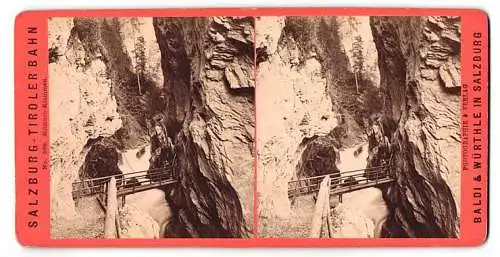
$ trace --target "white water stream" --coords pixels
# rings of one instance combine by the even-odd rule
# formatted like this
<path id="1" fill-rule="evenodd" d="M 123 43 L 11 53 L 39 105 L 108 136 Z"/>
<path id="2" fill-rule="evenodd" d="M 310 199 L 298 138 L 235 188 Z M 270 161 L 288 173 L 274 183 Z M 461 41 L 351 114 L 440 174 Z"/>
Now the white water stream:
<path id="1" fill-rule="evenodd" d="M 165 224 L 171 216 L 171 211 L 165 199 L 165 195 L 163 191 L 159 189 L 153 189 L 141 192 L 140 192 L 126 196 L 126 205 L 132 205 L 149 214 L 158 224 L 160 228 L 160 237 L 163 237 Z M 137 171 L 147 170 L 149 167 L 149 160 L 151 156 L 150 149 L 150 145 L 145 145 L 145 146 L 129 150 L 122 152 L 122 162 L 118 165 L 121 171 L 125 174 Z M 145 151 L 143 155 L 137 158 L 137 153 L 144 147 Z"/>
<path id="2" fill-rule="evenodd" d="M 378 237 L 382 225 L 388 213 L 387 205 L 383 199 L 381 189 L 372 187 L 348 193 L 343 195 L 343 203 L 338 206 L 342 213 L 342 222 L 340 230 L 337 237 L 355 238 L 366 237 Z M 357 170 L 366 168 L 368 152 L 368 143 L 340 151 L 340 160 L 337 165 L 341 172 L 353 170 Z M 354 156 L 354 152 L 361 146 L 363 149 L 359 155 Z M 363 170 L 358 173 L 363 173 Z"/>

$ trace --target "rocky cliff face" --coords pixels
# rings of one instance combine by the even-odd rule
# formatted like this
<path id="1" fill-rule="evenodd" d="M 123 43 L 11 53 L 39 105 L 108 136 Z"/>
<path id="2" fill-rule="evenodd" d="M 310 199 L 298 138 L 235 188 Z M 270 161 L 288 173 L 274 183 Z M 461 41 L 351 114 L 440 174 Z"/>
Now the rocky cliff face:
<path id="1" fill-rule="evenodd" d="M 49 46 L 57 50 L 59 57 L 49 64 L 50 115 L 51 163 L 51 217 L 53 222 L 57 222 L 62 218 L 71 218 L 76 215 L 71 194 L 71 184 L 77 177 L 79 168 L 82 164 L 86 153 L 84 147 L 88 139 L 103 136 L 111 136 L 123 125 L 117 110 L 117 101 L 111 92 L 112 82 L 106 75 L 106 64 L 100 59 L 92 59 L 87 61 L 85 69 L 82 65 L 86 52 L 82 45 L 77 45 L 79 39 L 71 32 L 75 25 L 73 19 L 60 19 L 49 20 Z M 69 45 L 71 41 L 76 43 Z"/>
<path id="2" fill-rule="evenodd" d="M 154 18 L 154 27 L 161 53 L 161 61 L 164 78 L 164 83 L 161 94 L 165 104 L 161 114 L 153 126 L 157 128 L 155 137 L 160 139 L 152 147 L 152 166 L 158 165 L 164 161 L 172 161 L 179 176 L 179 183 L 171 189 L 167 189 L 167 200 L 173 212 L 173 218 L 167 225 L 166 236 L 195 237 L 249 237 L 253 222 L 253 154 L 254 134 L 253 79 L 254 47 L 254 20 L 250 17 L 231 18 L 227 17 L 206 17 L 204 18 Z M 175 152 L 175 157 L 168 153 Z"/>
<path id="3" fill-rule="evenodd" d="M 151 18 L 51 18 L 49 22 L 49 87 L 51 155 L 51 220 L 53 227 L 64 220 L 73 220 L 77 215 L 71 194 L 72 184 L 78 177 L 78 172 L 85 162 L 86 157 L 108 158 L 101 155 L 101 151 L 113 153 L 118 148 L 134 147 L 147 139 L 145 119 L 151 114 L 151 104 L 157 88 L 162 85 L 162 76 L 157 73 L 160 68 L 160 56 Z M 137 54 L 139 50 L 143 52 L 140 58 L 148 64 L 138 70 Z M 107 163 L 112 170 L 116 171 L 116 163 Z M 138 84 L 142 84 L 142 92 L 138 93 Z M 116 156 L 108 156 L 112 159 L 116 162 Z M 136 45 L 139 40 L 142 45 Z M 89 151 L 94 154 L 87 155 Z"/>
<path id="4" fill-rule="evenodd" d="M 460 197 L 460 144 L 459 121 L 460 55 L 460 17 L 371 17 L 370 21 L 374 39 L 378 52 L 381 77 L 381 90 L 384 96 L 383 117 L 371 128 L 369 166 L 381 165 L 383 160 L 393 159 L 396 182 L 384 190 L 384 198 L 388 205 L 390 213 L 382 231 L 382 237 L 456 237 L 458 233 Z"/>
<path id="5" fill-rule="evenodd" d="M 333 156 L 333 161 L 325 164 L 333 169 L 335 160 L 334 147 L 324 143 L 329 140 L 324 138 L 337 125 L 337 121 L 328 89 L 329 79 L 327 74 L 329 61 L 332 56 L 328 54 L 329 48 L 320 40 L 328 40 L 331 34 L 327 32 L 320 33 L 332 26 L 332 18 L 288 17 L 261 17 L 256 20 L 258 69 L 257 80 L 259 86 L 256 91 L 258 150 L 258 165 L 259 213 L 260 217 L 269 218 L 277 217 L 286 219 L 290 214 L 290 203 L 287 192 L 288 188 L 288 181 L 299 175 L 297 171 L 301 169 L 306 175 L 317 168 L 310 165 L 315 163 L 301 159 L 304 151 L 310 144 L 316 147 L 305 152 L 304 156 L 316 156 L 319 152 L 328 158 Z M 314 143 L 318 137 L 322 137 L 321 142 Z"/>

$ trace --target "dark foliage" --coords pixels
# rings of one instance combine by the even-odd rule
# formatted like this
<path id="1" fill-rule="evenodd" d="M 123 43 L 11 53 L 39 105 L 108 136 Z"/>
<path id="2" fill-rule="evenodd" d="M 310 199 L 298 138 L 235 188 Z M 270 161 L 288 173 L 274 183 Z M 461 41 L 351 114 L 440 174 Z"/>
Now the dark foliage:
<path id="1" fill-rule="evenodd" d="M 59 53 L 59 50 L 58 46 L 55 46 L 48 49 L 49 55 L 49 63 L 54 63 L 58 62 L 59 58 L 63 55 Z"/>

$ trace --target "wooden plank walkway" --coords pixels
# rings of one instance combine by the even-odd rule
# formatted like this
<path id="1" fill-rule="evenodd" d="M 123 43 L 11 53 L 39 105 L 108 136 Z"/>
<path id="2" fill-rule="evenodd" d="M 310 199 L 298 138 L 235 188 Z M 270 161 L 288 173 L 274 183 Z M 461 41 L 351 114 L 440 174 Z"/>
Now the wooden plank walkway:
<path id="1" fill-rule="evenodd" d="M 343 172 L 311 177 L 290 181 L 288 184 L 288 194 L 289 198 L 293 198 L 299 196 L 318 192 L 320 188 L 320 183 L 326 176 L 330 177 L 330 194 L 333 195 L 341 194 L 359 190 L 366 188 L 393 182 L 394 180 L 391 176 L 391 171 L 393 167 L 389 165 L 382 166 L 364 169 L 347 171 Z"/>
<path id="2" fill-rule="evenodd" d="M 177 183 L 177 180 L 170 168 L 160 168 L 158 169 L 153 169 L 111 176 L 102 177 L 82 180 L 72 183 L 73 189 L 72 196 L 75 200 L 82 197 L 92 196 L 96 195 L 101 196 L 106 194 L 107 190 L 107 186 L 111 178 L 115 178 L 117 182 L 117 196 L 124 196 L 160 187 Z M 99 199 L 104 202 L 105 202 L 105 199 Z"/>

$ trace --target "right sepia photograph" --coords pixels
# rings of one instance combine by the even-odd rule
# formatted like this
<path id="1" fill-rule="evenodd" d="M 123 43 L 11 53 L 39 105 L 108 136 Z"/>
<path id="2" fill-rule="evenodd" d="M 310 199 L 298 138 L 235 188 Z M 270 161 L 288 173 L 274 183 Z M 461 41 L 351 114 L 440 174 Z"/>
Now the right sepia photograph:
<path id="1" fill-rule="evenodd" d="M 461 153 L 460 131 L 461 21 L 459 16 L 299 16 L 268 16 L 255 19 L 256 73 L 255 106 L 256 110 L 256 143 L 258 236 L 267 238 L 458 238 L 460 229 L 460 189 Z"/>

